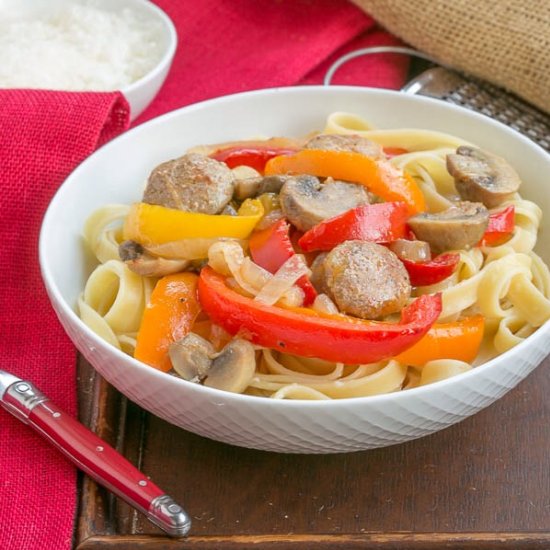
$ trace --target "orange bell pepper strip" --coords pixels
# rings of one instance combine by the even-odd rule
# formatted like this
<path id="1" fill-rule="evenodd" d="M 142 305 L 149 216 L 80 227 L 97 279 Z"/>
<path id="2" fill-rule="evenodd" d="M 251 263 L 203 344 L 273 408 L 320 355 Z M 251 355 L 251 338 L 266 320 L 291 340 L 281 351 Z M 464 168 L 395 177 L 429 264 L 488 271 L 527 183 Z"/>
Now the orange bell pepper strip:
<path id="1" fill-rule="evenodd" d="M 475 315 L 455 322 L 434 324 L 422 339 L 408 349 L 394 357 L 399 363 L 416 367 L 422 367 L 429 361 L 440 359 L 452 359 L 471 363 L 477 356 L 484 332 L 484 317 L 480 315 Z"/>
<path id="2" fill-rule="evenodd" d="M 191 329 L 201 310 L 197 295 L 198 276 L 193 273 L 186 272 L 165 276 L 158 281 L 151 295 L 150 301 L 146 306 L 138 334 L 134 357 L 147 364 L 164 372 L 168 372 L 172 367 L 168 354 L 169 346 L 174 342 L 184 337 Z"/>
<path id="3" fill-rule="evenodd" d="M 232 335 L 238 334 L 252 343 L 287 353 L 349 364 L 368 363 L 391 357 L 409 348 L 426 334 L 441 312 L 441 294 L 422 295 L 402 310 L 400 322 L 369 321 L 341 315 L 326 315 L 307 308 L 285 308 L 265 305 L 238 293 L 227 286 L 225 278 L 208 266 L 201 270 L 199 281 L 199 298 L 201 305 L 212 321 Z"/>
<path id="4" fill-rule="evenodd" d="M 265 175 L 284 174 L 309 174 L 321 177 L 332 177 L 336 179 L 358 183 L 363 185 L 376 195 L 387 201 L 401 201 L 406 203 L 411 215 L 424 211 L 426 207 L 423 194 L 414 179 L 408 174 L 397 169 L 388 160 L 375 160 L 359 153 L 344 151 L 304 149 L 295 154 L 276 157 L 268 161 L 265 167 Z"/>

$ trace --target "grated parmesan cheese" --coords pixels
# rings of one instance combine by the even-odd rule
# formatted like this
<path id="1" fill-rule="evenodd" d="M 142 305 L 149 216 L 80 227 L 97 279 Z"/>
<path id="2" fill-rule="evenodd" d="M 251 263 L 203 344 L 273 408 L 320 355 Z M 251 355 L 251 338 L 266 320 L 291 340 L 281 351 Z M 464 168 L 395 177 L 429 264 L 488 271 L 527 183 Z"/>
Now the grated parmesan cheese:
<path id="1" fill-rule="evenodd" d="M 77 4 L 72 2 L 47 15 L 24 16 L 20 18 L 0 17 L 0 88 L 38 88 L 72 90 L 93 90 L 102 91 L 120 89 L 141 78 L 157 64 L 162 55 L 162 27 L 160 22 L 146 18 L 143 14 L 127 8 L 115 12 L 103 9 L 91 2 Z"/>

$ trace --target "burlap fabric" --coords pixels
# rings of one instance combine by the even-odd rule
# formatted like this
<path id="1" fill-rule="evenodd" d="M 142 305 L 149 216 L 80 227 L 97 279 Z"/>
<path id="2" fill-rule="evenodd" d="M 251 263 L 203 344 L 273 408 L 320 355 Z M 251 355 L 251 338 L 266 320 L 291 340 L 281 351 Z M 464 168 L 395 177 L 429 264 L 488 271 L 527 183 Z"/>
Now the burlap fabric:
<path id="1" fill-rule="evenodd" d="M 550 113 L 550 0 L 351 0 L 372 16 L 384 27 L 414 47 L 434 57 L 444 64 L 480 77 L 505 88 L 545 111 Z"/>

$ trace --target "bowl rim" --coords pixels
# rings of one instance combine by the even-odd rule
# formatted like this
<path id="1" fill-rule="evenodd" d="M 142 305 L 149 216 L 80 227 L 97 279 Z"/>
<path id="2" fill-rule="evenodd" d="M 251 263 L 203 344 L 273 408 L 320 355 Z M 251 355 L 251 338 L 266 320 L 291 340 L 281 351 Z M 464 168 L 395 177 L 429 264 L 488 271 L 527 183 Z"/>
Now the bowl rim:
<path id="1" fill-rule="evenodd" d="M 150 14 L 159 19 L 163 25 L 164 32 L 168 39 L 168 42 L 161 57 L 157 62 L 147 73 L 137 80 L 126 86 L 120 88 L 120 92 L 124 94 L 130 93 L 139 88 L 148 81 L 153 79 L 170 65 L 175 54 L 178 44 L 178 35 L 174 23 L 165 11 L 149 0 L 131 0 L 142 6 L 145 10 L 149 10 Z"/>
<path id="2" fill-rule="evenodd" d="M 424 398 L 453 384 L 465 382 L 497 367 L 504 357 L 518 356 L 522 354 L 523 349 L 532 345 L 534 341 L 542 340 L 550 335 L 550 320 L 543 324 L 531 335 L 514 347 L 476 367 L 452 377 L 410 389 L 375 395 L 322 400 L 292 399 L 278 399 L 223 391 L 184 380 L 149 366 L 109 344 L 87 326 L 62 296 L 53 276 L 49 270 L 45 250 L 46 232 L 51 222 L 53 206 L 63 188 L 80 175 L 104 148 L 134 135 L 145 132 L 150 128 L 189 111 L 200 110 L 210 105 L 233 101 L 234 99 L 266 95 L 285 94 L 346 92 L 366 95 L 377 94 L 392 96 L 408 96 L 408 101 L 424 103 L 460 113 L 467 118 L 480 119 L 486 124 L 492 125 L 506 133 L 511 133 L 528 147 L 533 148 L 546 157 L 550 166 L 550 155 L 540 146 L 512 128 L 483 114 L 434 98 L 403 93 L 399 91 L 368 87 L 339 85 L 335 86 L 295 86 L 266 88 L 221 96 L 188 105 L 156 117 L 123 133 L 98 149 L 83 161 L 61 184 L 49 204 L 41 224 L 38 247 L 41 275 L 51 301 L 61 307 L 64 315 L 69 317 L 73 324 L 98 346 L 115 355 L 131 368 L 148 369 L 148 374 L 162 382 L 170 380 L 178 386 L 202 393 L 207 397 L 237 402 L 242 401 L 255 405 L 263 402 L 266 407 L 285 408 L 289 409 L 306 407 L 310 409 L 333 407 L 337 409 L 365 405 L 375 405 L 385 402 L 393 402 L 396 406 L 403 403 L 410 398 Z"/>

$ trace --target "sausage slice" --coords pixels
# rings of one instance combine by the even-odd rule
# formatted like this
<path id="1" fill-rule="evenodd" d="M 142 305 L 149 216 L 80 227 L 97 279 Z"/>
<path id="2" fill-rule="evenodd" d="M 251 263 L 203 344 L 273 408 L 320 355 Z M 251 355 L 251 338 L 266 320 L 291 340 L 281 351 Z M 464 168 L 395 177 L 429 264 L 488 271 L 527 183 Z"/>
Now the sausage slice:
<path id="1" fill-rule="evenodd" d="M 319 134 L 305 143 L 304 149 L 315 149 L 339 151 L 346 151 L 359 153 L 372 158 L 384 158 L 383 148 L 380 145 L 368 139 L 358 135 L 323 134 Z"/>
<path id="2" fill-rule="evenodd" d="M 162 163 L 153 170 L 149 177 L 143 197 L 143 202 L 186 211 L 214 214 L 220 213 L 230 201 L 233 195 L 235 178 L 233 172 L 223 163 L 197 153 L 189 153 L 177 159 Z"/>
<path id="3" fill-rule="evenodd" d="M 408 274 L 404 266 L 395 254 L 385 247 L 377 244 L 365 241 L 347 241 L 340 244 L 327 254 L 317 272 L 322 279 L 321 288 L 336 304 L 341 312 L 367 319 L 375 319 L 398 312 L 405 306 L 411 293 L 411 287 Z"/>
<path id="4" fill-rule="evenodd" d="M 455 186 L 461 198 L 468 201 L 481 202 L 488 208 L 493 208 L 512 197 L 514 193 L 518 191 L 521 183 L 519 176 L 506 160 L 498 156 L 470 146 L 462 146 L 457 149 L 456 154 L 447 155 L 447 168 L 449 172 L 455 179 Z"/>
<path id="5" fill-rule="evenodd" d="M 467 249 L 477 244 L 481 239 L 488 225 L 489 213 L 483 204 L 463 201 L 440 213 L 422 213 L 410 218 L 408 224 L 419 240 L 428 242 L 433 253 L 437 254 L 450 250 Z"/>

